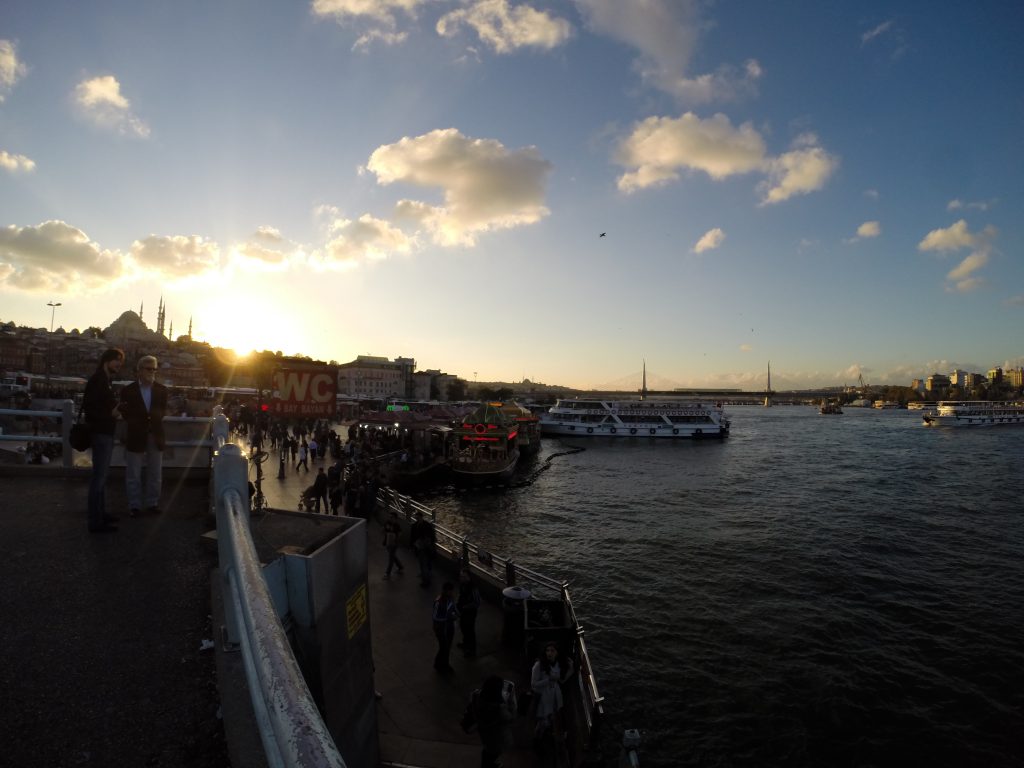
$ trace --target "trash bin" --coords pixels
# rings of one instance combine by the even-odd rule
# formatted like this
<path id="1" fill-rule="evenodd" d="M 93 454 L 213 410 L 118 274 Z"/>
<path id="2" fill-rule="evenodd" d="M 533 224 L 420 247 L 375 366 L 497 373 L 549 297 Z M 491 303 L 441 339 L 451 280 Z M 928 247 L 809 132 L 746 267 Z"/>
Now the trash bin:
<path id="1" fill-rule="evenodd" d="M 504 620 L 502 637 L 504 642 L 517 645 L 522 644 L 525 623 L 524 618 L 526 601 L 531 597 L 531 592 L 526 588 L 519 586 L 509 586 L 502 591 L 503 598 L 502 603 L 504 615 Z"/>

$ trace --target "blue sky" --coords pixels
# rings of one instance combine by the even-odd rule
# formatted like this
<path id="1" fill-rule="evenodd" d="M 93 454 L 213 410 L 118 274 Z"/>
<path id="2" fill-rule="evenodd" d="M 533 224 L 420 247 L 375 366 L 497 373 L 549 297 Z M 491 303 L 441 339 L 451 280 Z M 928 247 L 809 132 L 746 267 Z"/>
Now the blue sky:
<path id="1" fill-rule="evenodd" d="M 631 383 L 645 358 L 652 380 L 667 386 L 762 386 L 769 359 L 776 387 L 906 382 L 929 373 L 1024 364 L 1024 209 L 1024 7 L 1011 3 L 770 3 L 590 0 L 518 3 L 507 0 L 322 0 L 299 2 L 9 2 L 0 21 L 0 319 L 45 328 L 56 300 L 58 326 L 105 325 L 142 302 L 151 327 L 161 295 L 177 336 L 193 317 L 195 337 L 241 350 L 266 348 L 344 361 L 360 354 L 415 356 L 419 365 L 482 380 L 533 380 L 584 387 Z"/>

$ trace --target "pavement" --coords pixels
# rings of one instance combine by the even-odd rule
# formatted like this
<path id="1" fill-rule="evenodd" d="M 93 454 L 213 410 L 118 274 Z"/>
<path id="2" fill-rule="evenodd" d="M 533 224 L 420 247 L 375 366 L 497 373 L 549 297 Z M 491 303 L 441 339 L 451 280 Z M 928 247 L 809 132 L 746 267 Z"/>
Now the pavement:
<path id="1" fill-rule="evenodd" d="M 118 533 L 89 534 L 86 523 L 87 473 L 56 466 L 0 467 L 0 617 L 0 764 L 21 768 L 86 766 L 220 768 L 229 764 L 220 720 L 213 652 L 203 649 L 203 640 L 211 637 L 209 575 L 217 556 L 199 538 L 209 527 L 207 481 L 165 477 L 162 515 L 128 519 L 122 476 L 114 472 L 107 491 L 109 512 L 122 515 Z"/>

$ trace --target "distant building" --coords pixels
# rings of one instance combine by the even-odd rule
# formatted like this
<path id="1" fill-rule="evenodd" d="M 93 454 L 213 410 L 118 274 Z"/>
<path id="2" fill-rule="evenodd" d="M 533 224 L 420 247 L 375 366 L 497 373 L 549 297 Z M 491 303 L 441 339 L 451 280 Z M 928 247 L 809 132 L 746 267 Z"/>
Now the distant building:
<path id="1" fill-rule="evenodd" d="M 1001 367 L 996 367 L 987 371 L 987 378 L 990 384 L 1000 384 L 1003 380 L 1003 371 Z"/>
<path id="2" fill-rule="evenodd" d="M 1008 369 L 1004 374 L 1005 379 L 1009 384 L 1010 386 L 1016 389 L 1020 389 L 1024 388 L 1024 368 L 1019 367 Z"/>
<path id="3" fill-rule="evenodd" d="M 951 384 L 962 389 L 966 387 L 968 378 L 970 374 L 967 372 L 960 369 L 955 369 L 950 375 Z"/>
<path id="4" fill-rule="evenodd" d="M 437 369 L 433 369 L 413 373 L 414 389 L 414 400 L 447 400 L 447 393 L 449 384 L 456 381 L 458 377 L 450 374 L 444 373 Z"/>
<path id="5" fill-rule="evenodd" d="M 943 374 L 934 373 L 927 378 L 925 385 L 926 391 L 934 395 L 941 395 L 948 391 L 951 385 L 950 377 Z"/>
<path id="6" fill-rule="evenodd" d="M 338 365 L 338 393 L 354 397 L 373 398 L 415 398 L 414 372 L 415 368 L 415 359 L 398 357 L 393 361 L 385 357 L 360 355 L 354 361 Z"/>
<path id="7" fill-rule="evenodd" d="M 924 395 L 926 390 L 926 383 L 924 379 L 913 379 L 911 383 L 911 389 L 915 390 L 919 395 Z"/>
<path id="8" fill-rule="evenodd" d="M 972 391 L 980 387 L 986 380 L 981 374 L 976 373 L 968 374 L 967 385 L 967 389 Z"/>

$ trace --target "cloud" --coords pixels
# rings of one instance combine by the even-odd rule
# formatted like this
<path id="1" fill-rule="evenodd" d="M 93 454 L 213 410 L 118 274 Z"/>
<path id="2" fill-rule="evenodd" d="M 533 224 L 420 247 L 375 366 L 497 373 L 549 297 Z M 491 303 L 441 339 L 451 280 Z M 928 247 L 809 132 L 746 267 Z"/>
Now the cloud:
<path id="1" fill-rule="evenodd" d="M 332 18 L 340 25 L 362 22 L 371 26 L 359 36 L 353 46 L 353 50 L 366 49 L 374 42 L 380 42 L 386 45 L 394 45 L 406 41 L 408 32 L 397 32 L 397 14 L 401 13 L 410 18 L 414 18 L 419 7 L 428 0 L 313 0 L 310 7 L 313 15 L 320 18 Z"/>
<path id="2" fill-rule="evenodd" d="M 844 241 L 849 244 L 864 239 L 877 237 L 882 233 L 879 221 L 866 221 L 859 226 L 855 236 Z"/>
<path id="3" fill-rule="evenodd" d="M 996 200 L 988 201 L 965 202 L 958 199 L 952 199 L 947 205 L 947 210 L 950 211 L 962 209 L 973 209 L 982 211 L 986 211 L 996 203 Z"/>
<path id="4" fill-rule="evenodd" d="M 698 241 L 693 248 L 693 252 L 698 254 L 705 251 L 718 248 L 725 239 L 725 234 L 721 228 L 713 228 L 705 233 Z"/>
<path id="5" fill-rule="evenodd" d="M 821 189 L 839 166 L 839 158 L 829 153 L 817 144 L 817 138 L 811 134 L 805 134 L 796 139 L 793 149 L 768 162 L 769 179 L 758 186 L 763 192 L 761 206 L 784 201 L 794 196 L 805 194 Z"/>
<path id="6" fill-rule="evenodd" d="M 525 4 L 510 8 L 506 0 L 479 0 L 470 6 L 450 12 L 441 17 L 436 26 L 437 33 L 442 36 L 454 36 L 463 24 L 472 27 L 483 42 L 489 45 L 499 54 L 510 53 L 520 48 L 529 47 L 552 49 L 562 44 L 570 38 L 572 28 L 569 22 Z"/>
<path id="7" fill-rule="evenodd" d="M 763 138 L 749 122 L 734 128 L 727 116 L 720 113 L 704 120 L 690 111 L 677 118 L 651 116 L 634 126 L 633 131 L 617 148 L 615 161 L 621 166 L 634 169 L 620 176 L 617 183 L 620 190 L 628 193 L 678 180 L 681 171 L 688 169 L 706 172 L 712 179 L 721 180 L 729 176 L 757 171 L 767 174 L 767 179 L 758 185 L 763 197 L 761 205 L 780 202 L 798 194 L 804 194 L 821 188 L 838 166 L 839 159 L 818 146 L 814 134 L 803 134 L 795 140 L 793 150 L 775 158 L 768 156 Z"/>
<path id="8" fill-rule="evenodd" d="M 700 15 L 701 2 L 694 0 L 575 0 L 590 30 L 631 46 L 640 52 L 635 66 L 645 84 L 674 95 L 683 103 L 697 104 L 734 99 L 754 92 L 763 72 L 757 61 L 749 60 L 742 66 L 724 66 L 712 73 L 694 74 L 688 70 L 697 50 L 701 31 L 711 26 Z"/>
<path id="9" fill-rule="evenodd" d="M 950 251 L 973 246 L 977 243 L 977 235 L 970 233 L 966 220 L 960 219 L 948 228 L 931 230 L 917 246 L 920 251 Z"/>
<path id="10" fill-rule="evenodd" d="M 6 96 L 13 88 L 15 84 L 27 74 L 28 67 L 17 58 L 16 44 L 12 41 L 0 38 L 0 103 L 4 102 Z"/>
<path id="11" fill-rule="evenodd" d="M 130 101 L 121 94 L 120 84 L 114 76 L 106 75 L 82 81 L 75 87 L 73 100 L 83 115 L 101 128 L 114 130 L 123 135 L 132 135 L 142 138 L 150 136 L 150 127 L 132 112 Z"/>
<path id="12" fill-rule="evenodd" d="M 220 248 L 216 243 L 200 236 L 160 236 L 152 235 L 132 243 L 131 254 L 136 264 L 144 271 L 170 279 L 190 277 L 217 270 L 220 266 Z"/>
<path id="13" fill-rule="evenodd" d="M 974 274 L 988 263 L 993 241 L 997 234 L 996 228 L 989 226 L 980 232 L 972 233 L 963 218 L 947 228 L 933 230 L 926 235 L 918 245 L 920 251 L 930 251 L 949 252 L 969 248 L 974 250 L 947 274 L 947 291 L 965 293 L 975 290 L 983 284 L 985 280 Z"/>
<path id="14" fill-rule="evenodd" d="M 0 150 L 0 167 L 13 173 L 22 172 L 31 172 L 35 167 L 35 162 L 26 156 L 18 154 L 11 154 L 4 150 Z"/>
<path id="15" fill-rule="evenodd" d="M 382 259 L 393 253 L 408 254 L 416 247 L 416 239 L 406 235 L 402 230 L 383 220 L 364 214 L 357 220 L 337 219 L 331 223 L 332 239 L 325 245 L 324 265 L 330 267 L 353 265 L 356 261 Z"/>
<path id="16" fill-rule="evenodd" d="M 379 147 L 372 154 L 365 168 L 377 176 L 378 184 L 385 185 L 399 183 L 428 188 L 435 187 L 443 190 L 444 206 L 434 206 L 415 200 L 400 201 L 396 208 L 396 215 L 414 217 L 431 232 L 434 242 L 444 245 L 473 245 L 477 234 L 491 230 L 514 227 L 537 222 L 550 213 L 544 205 L 544 185 L 551 166 L 533 146 L 511 151 L 494 139 L 473 139 L 451 128 L 431 132 L 414 138 L 406 137 L 396 143 Z"/>
<path id="17" fill-rule="evenodd" d="M 867 198 L 873 200 L 879 200 L 879 192 L 875 189 L 866 189 L 863 194 Z"/>
<path id="18" fill-rule="evenodd" d="M 120 253 L 102 249 L 80 230 L 62 221 L 51 220 L 36 226 L 17 227 L 12 225 L 0 228 L 0 286 L 31 292 L 57 292 L 73 294 L 103 287 L 121 278 L 124 273 L 124 261 Z"/>
<path id="19" fill-rule="evenodd" d="M 766 152 L 763 139 L 749 122 L 734 128 L 726 116 L 720 113 L 703 120 L 690 111 L 677 118 L 651 116 L 637 124 L 631 134 L 619 145 L 615 161 L 624 167 L 636 169 L 622 175 L 617 182 L 622 191 L 629 192 L 677 180 L 682 169 L 703 171 L 716 180 L 761 169 L 764 165 Z"/>
<path id="20" fill-rule="evenodd" d="M 1008 306 L 1020 307 L 1024 308 L 1024 294 L 1007 298 L 1004 303 Z"/>
<path id="21" fill-rule="evenodd" d="M 744 343 L 739 346 L 739 350 L 742 352 L 749 352 L 753 350 L 753 346 L 749 344 Z"/>
<path id="22" fill-rule="evenodd" d="M 892 28 L 894 21 L 890 19 L 877 25 L 876 27 L 862 34 L 862 45 L 867 43 L 888 31 Z"/>
<path id="23" fill-rule="evenodd" d="M 282 242 L 283 238 L 280 231 L 276 228 L 269 226 L 261 226 L 258 227 L 254 236 L 257 239 L 275 243 Z"/>

